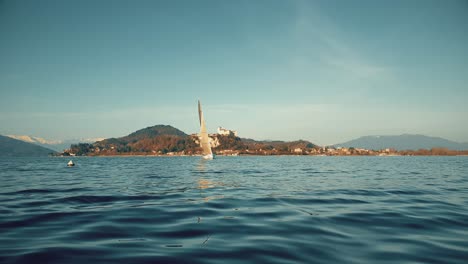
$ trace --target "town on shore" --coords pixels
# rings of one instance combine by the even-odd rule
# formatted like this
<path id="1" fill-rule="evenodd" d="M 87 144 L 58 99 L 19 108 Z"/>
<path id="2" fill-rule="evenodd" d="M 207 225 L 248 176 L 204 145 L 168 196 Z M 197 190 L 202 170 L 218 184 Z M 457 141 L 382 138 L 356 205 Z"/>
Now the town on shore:
<path id="1" fill-rule="evenodd" d="M 308 141 L 300 140 L 287 142 L 283 141 L 259 141 L 251 139 L 246 139 L 238 137 L 237 132 L 219 127 L 217 133 L 209 135 L 211 147 L 215 155 L 222 156 L 257 155 L 269 156 L 270 155 L 301 155 L 324 156 L 416 156 L 437 155 L 441 156 L 468 155 L 468 150 L 461 151 L 444 148 L 438 148 L 411 150 L 398 150 L 390 148 L 375 150 L 361 148 L 328 146 L 319 146 Z M 96 142 L 91 144 L 87 143 L 72 144 L 69 148 L 58 154 L 61 156 L 196 156 L 201 155 L 201 151 L 198 134 L 188 135 L 181 131 L 171 126 L 165 125 L 158 125 L 139 130 L 127 136 L 119 138 L 111 138 Z"/>

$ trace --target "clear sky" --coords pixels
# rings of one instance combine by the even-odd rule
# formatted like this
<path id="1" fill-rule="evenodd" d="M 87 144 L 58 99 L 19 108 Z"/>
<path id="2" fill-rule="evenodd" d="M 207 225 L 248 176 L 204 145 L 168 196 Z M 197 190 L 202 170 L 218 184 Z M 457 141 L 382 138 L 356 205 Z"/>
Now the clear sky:
<path id="1" fill-rule="evenodd" d="M 306 139 L 318 144 L 338 143 L 365 135 L 384 135 L 408 133 L 445 137 L 452 140 L 468 142 L 468 2 L 452 0 L 338 1 L 249 0 L 225 1 L 170 1 L 68 0 L 47 1 L 0 0 L 0 134 L 16 134 L 38 136 L 50 139 L 123 136 L 141 128 L 158 124 L 170 124 L 188 133 L 198 132 L 197 99 L 201 99 L 209 131 L 214 133 L 218 125 L 237 130 L 240 136 L 258 139 Z"/>

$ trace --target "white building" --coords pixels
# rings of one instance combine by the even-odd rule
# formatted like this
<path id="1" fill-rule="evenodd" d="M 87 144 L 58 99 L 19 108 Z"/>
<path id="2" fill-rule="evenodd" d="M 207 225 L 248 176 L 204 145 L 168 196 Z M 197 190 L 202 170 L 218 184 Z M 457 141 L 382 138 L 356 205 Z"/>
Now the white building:
<path id="1" fill-rule="evenodd" d="M 300 148 L 295 148 L 294 151 L 294 153 L 301 153 L 304 151 Z"/>
<path id="2" fill-rule="evenodd" d="M 228 135 L 233 135 L 237 137 L 237 131 L 226 129 L 222 127 L 218 127 L 218 129 L 217 130 L 219 135 L 225 135 L 230 136 Z"/>

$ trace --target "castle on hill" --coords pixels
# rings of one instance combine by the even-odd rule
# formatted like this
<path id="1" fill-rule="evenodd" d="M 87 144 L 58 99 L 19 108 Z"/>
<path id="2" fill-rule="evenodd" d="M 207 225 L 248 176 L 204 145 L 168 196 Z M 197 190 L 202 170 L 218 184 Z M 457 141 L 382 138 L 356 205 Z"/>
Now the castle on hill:
<path id="1" fill-rule="evenodd" d="M 226 129 L 220 126 L 221 127 L 218 127 L 217 131 L 219 135 L 225 135 L 227 136 L 232 135 L 237 137 L 237 131 Z"/>

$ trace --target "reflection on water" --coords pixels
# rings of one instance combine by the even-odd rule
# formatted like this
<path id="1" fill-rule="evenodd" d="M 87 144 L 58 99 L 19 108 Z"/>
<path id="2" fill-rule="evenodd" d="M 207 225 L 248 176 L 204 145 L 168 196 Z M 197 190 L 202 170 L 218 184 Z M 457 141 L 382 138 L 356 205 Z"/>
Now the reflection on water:
<path id="1" fill-rule="evenodd" d="M 220 182 L 215 182 L 208 179 L 200 178 L 197 182 L 198 189 L 202 190 L 209 189 L 221 186 L 223 186 L 224 185 Z M 212 195 L 204 197 L 203 196 L 203 200 L 206 202 L 210 201 L 211 200 L 224 198 L 224 195 Z"/>
<path id="2" fill-rule="evenodd" d="M 224 195 L 216 195 L 214 196 L 208 196 L 203 198 L 204 202 L 207 202 L 211 200 L 221 199 L 224 198 Z"/>
<path id="3" fill-rule="evenodd" d="M 59 158 L 0 158 L 0 263 L 227 263 L 430 263 L 465 263 L 468 258 L 468 191 L 468 157 L 307 157 L 223 157 L 209 162 L 198 157 L 150 158 L 76 158 L 78 166 L 71 170 L 63 165 L 69 160 Z"/>
<path id="4" fill-rule="evenodd" d="M 215 183 L 212 181 L 208 179 L 206 179 L 200 178 L 202 179 L 198 179 L 197 184 L 198 182 L 198 189 L 204 189 L 213 188 L 215 187 Z"/>
<path id="5" fill-rule="evenodd" d="M 197 181 L 197 189 L 202 190 L 215 188 L 225 186 L 223 185 L 225 184 L 220 181 L 214 181 L 210 179 L 206 178 L 199 178 Z M 196 171 L 201 172 L 208 172 L 207 167 L 207 162 L 211 162 L 209 160 L 201 159 L 200 160 L 197 164 L 196 169 Z M 208 195 L 204 196 L 203 201 L 207 202 L 211 200 L 224 198 L 224 195 L 220 194 L 215 194 L 217 195 Z"/>
<path id="6" fill-rule="evenodd" d="M 196 170 L 200 172 L 204 172 L 206 171 L 206 167 L 208 160 L 201 158 L 200 159 L 198 163 L 197 162 Z"/>
<path id="7" fill-rule="evenodd" d="M 222 182 L 218 181 L 213 181 L 209 179 L 203 178 L 199 178 L 197 182 L 198 186 L 198 189 L 207 189 L 211 188 L 222 187 L 226 185 Z"/>

